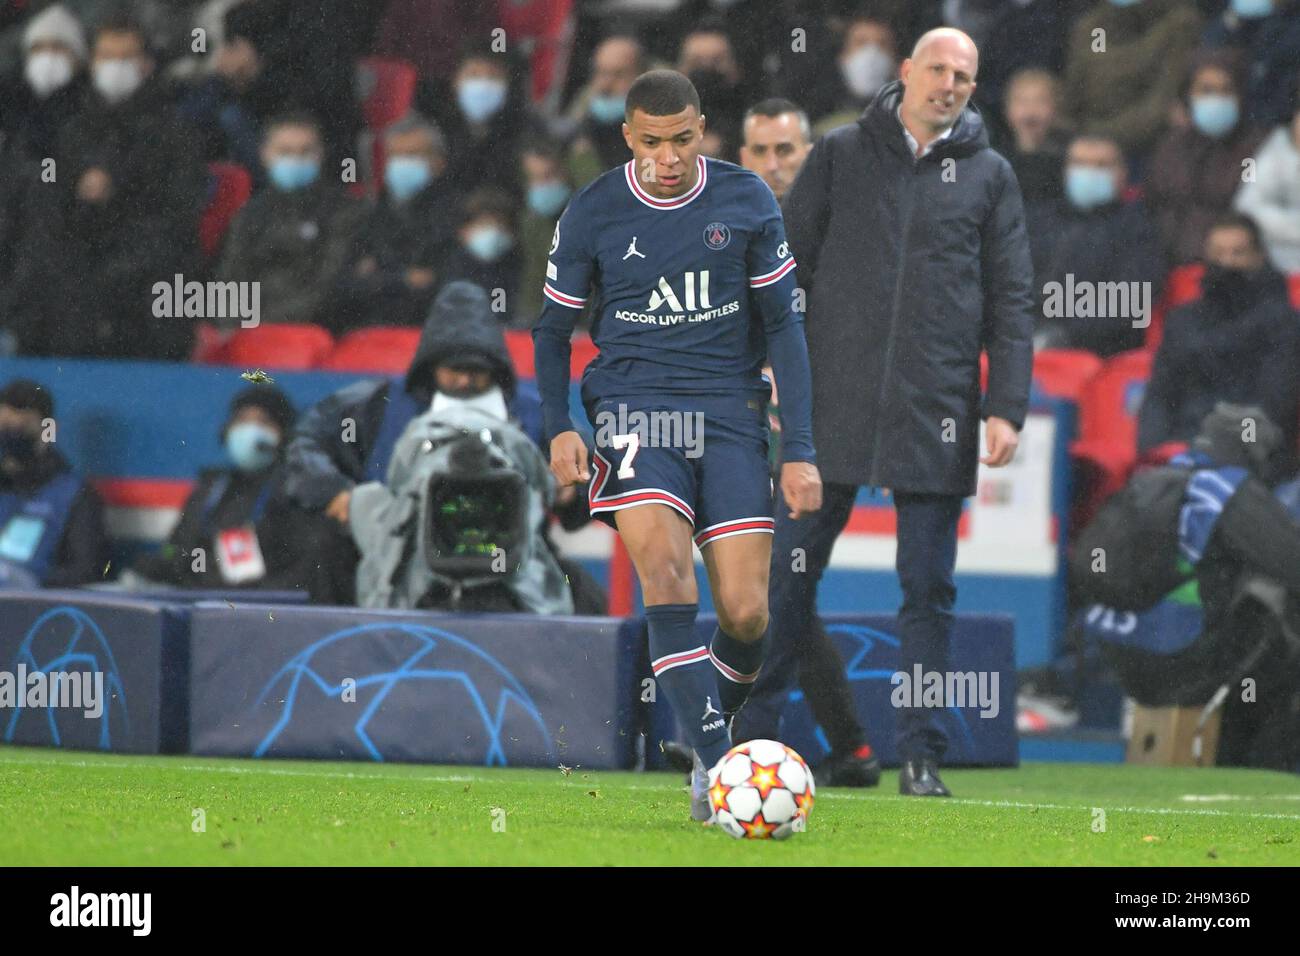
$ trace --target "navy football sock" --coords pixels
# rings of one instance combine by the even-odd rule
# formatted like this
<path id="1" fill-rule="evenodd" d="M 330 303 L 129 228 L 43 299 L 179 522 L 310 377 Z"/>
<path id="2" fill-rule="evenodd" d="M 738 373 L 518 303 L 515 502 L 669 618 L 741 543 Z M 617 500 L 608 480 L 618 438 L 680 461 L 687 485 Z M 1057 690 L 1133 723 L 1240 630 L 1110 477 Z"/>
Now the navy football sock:
<path id="1" fill-rule="evenodd" d="M 718 685 L 724 713 L 729 717 L 737 712 L 745 702 L 756 679 L 763 660 L 768 633 L 766 629 L 760 640 L 750 643 L 740 641 L 727 634 L 719 628 L 715 630 L 710 649 L 710 657 L 718 673 Z"/>
<path id="2" fill-rule="evenodd" d="M 649 631 L 649 645 L 652 670 L 688 739 L 706 766 L 710 768 L 730 749 L 729 731 L 722 712 L 718 683 L 708 650 L 696 637 L 694 625 L 698 610 L 698 604 L 652 605 L 646 608 Z"/>

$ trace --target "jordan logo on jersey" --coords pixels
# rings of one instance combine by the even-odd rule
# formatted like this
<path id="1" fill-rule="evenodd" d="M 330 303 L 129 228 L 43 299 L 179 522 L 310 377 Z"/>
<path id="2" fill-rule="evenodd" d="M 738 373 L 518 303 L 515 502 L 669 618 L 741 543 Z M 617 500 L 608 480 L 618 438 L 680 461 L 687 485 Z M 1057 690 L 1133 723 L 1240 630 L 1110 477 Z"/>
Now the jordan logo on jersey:
<path id="1" fill-rule="evenodd" d="M 625 261 L 631 257 L 636 256 L 644 259 L 647 257 L 636 249 L 637 236 L 634 236 L 622 260 Z"/>

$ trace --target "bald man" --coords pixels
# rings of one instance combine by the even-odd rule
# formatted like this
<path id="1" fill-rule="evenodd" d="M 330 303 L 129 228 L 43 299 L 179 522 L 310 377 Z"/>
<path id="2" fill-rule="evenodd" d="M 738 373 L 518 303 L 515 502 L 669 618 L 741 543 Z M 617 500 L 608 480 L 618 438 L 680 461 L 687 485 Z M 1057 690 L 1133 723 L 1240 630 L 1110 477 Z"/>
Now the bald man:
<path id="1" fill-rule="evenodd" d="M 834 543 L 847 522 L 861 485 L 890 490 L 897 518 L 896 570 L 904 599 L 899 614 L 900 672 L 946 673 L 953 616 L 957 528 L 965 497 L 974 493 L 978 463 L 997 469 L 1013 461 L 1028 404 L 1032 358 L 1032 271 L 1020 192 L 1009 163 L 990 148 L 983 121 L 969 101 L 977 83 L 978 51 L 967 34 L 947 27 L 924 34 L 900 68 L 900 80 L 885 85 L 857 122 L 831 131 L 816 142 L 783 205 L 788 235 L 806 302 L 806 330 L 813 375 L 815 441 L 824 483 L 823 508 L 795 523 L 778 507 L 771 571 L 771 643 L 766 664 L 732 732 L 735 740 L 778 736 L 781 706 L 796 679 L 800 644 L 816 639 L 816 590 Z M 947 745 L 939 706 L 913 706 L 910 696 L 898 710 L 899 791 L 907 795 L 948 796 L 937 770 Z M 988 389 L 981 400 L 980 351 L 989 353 Z"/>

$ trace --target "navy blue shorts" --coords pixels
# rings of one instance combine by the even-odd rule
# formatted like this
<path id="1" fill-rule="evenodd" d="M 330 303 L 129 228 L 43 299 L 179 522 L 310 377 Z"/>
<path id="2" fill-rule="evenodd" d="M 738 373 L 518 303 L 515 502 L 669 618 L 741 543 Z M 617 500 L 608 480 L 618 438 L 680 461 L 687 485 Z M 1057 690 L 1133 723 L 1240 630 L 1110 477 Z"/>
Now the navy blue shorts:
<path id="1" fill-rule="evenodd" d="M 720 538 L 749 533 L 773 534 L 773 488 L 769 470 L 767 420 L 762 402 L 741 399 L 721 402 L 668 397 L 637 397 L 597 401 L 586 410 L 596 432 L 589 497 L 590 514 L 615 528 L 615 512 L 645 504 L 663 504 L 681 513 L 694 527 L 694 541 L 700 547 Z"/>

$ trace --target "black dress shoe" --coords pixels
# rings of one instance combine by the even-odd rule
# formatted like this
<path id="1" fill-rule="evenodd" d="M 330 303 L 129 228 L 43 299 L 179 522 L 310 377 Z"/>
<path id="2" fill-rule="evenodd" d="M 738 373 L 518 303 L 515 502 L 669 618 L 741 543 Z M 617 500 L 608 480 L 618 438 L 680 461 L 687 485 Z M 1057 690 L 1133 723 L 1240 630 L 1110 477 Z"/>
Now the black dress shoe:
<path id="1" fill-rule="evenodd" d="M 921 761 L 905 761 L 900 771 L 899 784 L 899 794 L 917 796 L 936 796 L 945 797 L 952 796 L 939 777 L 936 762 L 929 760 Z"/>
<path id="2" fill-rule="evenodd" d="M 878 785 L 881 774 L 881 766 L 878 758 L 868 745 L 864 745 L 848 753 L 838 754 L 832 753 L 817 769 L 817 780 L 826 786 L 841 787 L 870 788 Z"/>

